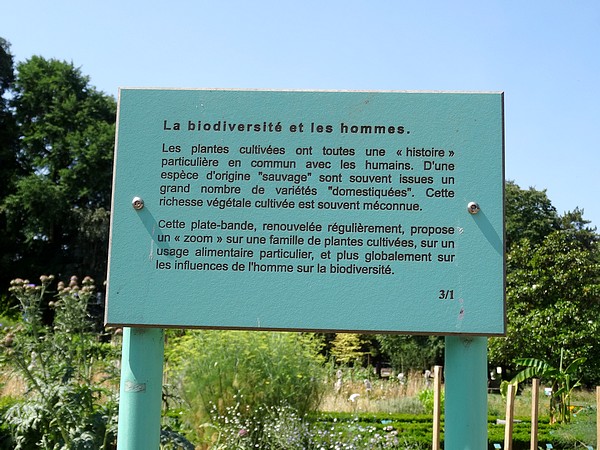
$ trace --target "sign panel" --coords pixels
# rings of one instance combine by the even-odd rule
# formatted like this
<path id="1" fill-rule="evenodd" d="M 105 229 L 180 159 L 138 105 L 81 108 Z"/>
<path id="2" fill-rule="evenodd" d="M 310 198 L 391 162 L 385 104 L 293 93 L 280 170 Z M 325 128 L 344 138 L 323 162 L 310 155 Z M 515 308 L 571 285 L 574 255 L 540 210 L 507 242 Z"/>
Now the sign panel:
<path id="1" fill-rule="evenodd" d="M 157 89 L 122 89 L 120 93 L 115 165 L 106 322 L 111 325 L 291 330 L 308 330 L 498 335 L 505 331 L 503 215 L 503 94 L 497 93 L 362 92 Z"/>

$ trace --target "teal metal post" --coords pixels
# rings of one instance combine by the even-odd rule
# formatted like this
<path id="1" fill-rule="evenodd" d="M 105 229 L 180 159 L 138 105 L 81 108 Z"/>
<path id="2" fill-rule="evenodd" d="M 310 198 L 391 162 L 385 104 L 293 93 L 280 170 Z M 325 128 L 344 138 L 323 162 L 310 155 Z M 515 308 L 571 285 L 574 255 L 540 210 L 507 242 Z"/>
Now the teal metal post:
<path id="1" fill-rule="evenodd" d="M 452 450 L 479 450 L 487 448 L 487 337 L 447 336 L 445 340 L 445 419 L 444 448 Z"/>
<path id="2" fill-rule="evenodd" d="M 155 328 L 125 328 L 123 332 L 123 342 L 120 393 L 118 432 L 117 446 L 118 450 L 158 450 L 160 443 L 160 427 L 162 382 L 164 351 L 164 330 Z"/>

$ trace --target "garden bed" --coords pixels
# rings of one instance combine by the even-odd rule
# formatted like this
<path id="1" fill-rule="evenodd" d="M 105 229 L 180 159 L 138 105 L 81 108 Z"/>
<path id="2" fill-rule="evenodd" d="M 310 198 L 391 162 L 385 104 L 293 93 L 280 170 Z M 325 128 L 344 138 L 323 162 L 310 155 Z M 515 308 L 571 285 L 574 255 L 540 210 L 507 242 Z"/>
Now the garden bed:
<path id="1" fill-rule="evenodd" d="M 343 437 L 347 444 L 356 444 L 370 442 L 377 445 L 371 448 L 405 448 L 428 449 L 432 447 L 432 436 L 433 424 L 431 415 L 363 413 L 359 414 L 330 412 L 320 414 L 312 418 L 319 429 L 326 430 L 333 436 Z M 542 417 L 538 423 L 538 444 L 544 448 L 547 443 L 551 443 L 555 449 L 574 449 L 577 444 L 581 445 L 581 436 L 569 435 L 569 428 L 577 428 L 580 422 L 576 421 L 570 426 L 551 425 L 547 417 Z M 513 450 L 529 450 L 530 444 L 531 425 L 528 417 L 519 417 L 513 425 Z M 500 418 L 495 416 L 488 416 L 488 449 L 494 449 L 494 444 L 500 444 L 503 448 L 505 425 L 497 422 Z M 344 448 L 363 448 L 358 445 L 354 447 L 349 446 Z M 444 425 L 442 417 L 442 430 Z"/>

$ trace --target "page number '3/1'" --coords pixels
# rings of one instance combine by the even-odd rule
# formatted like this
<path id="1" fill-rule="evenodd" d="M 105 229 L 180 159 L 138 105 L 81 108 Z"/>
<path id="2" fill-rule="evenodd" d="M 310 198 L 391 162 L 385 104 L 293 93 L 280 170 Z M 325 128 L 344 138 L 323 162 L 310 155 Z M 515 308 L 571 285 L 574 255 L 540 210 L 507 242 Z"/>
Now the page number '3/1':
<path id="1" fill-rule="evenodd" d="M 449 290 L 441 289 L 443 290 L 439 290 L 439 294 L 438 299 L 443 300 L 453 300 L 454 298 L 454 291 L 453 289 Z"/>

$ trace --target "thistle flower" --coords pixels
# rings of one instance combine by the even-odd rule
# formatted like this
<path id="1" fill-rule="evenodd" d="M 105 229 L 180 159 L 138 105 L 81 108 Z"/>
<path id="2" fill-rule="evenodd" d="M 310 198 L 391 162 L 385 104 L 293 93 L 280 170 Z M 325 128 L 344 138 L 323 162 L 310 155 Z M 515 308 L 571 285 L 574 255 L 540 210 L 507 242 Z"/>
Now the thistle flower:
<path id="1" fill-rule="evenodd" d="M 4 338 L 2 341 L 2 346 L 7 347 L 7 348 L 12 346 L 14 340 L 14 336 L 15 337 L 13 333 L 8 333 Z"/>
<path id="2" fill-rule="evenodd" d="M 54 275 L 41 275 L 40 278 L 41 283 L 44 285 L 48 284 L 54 280 Z"/>

